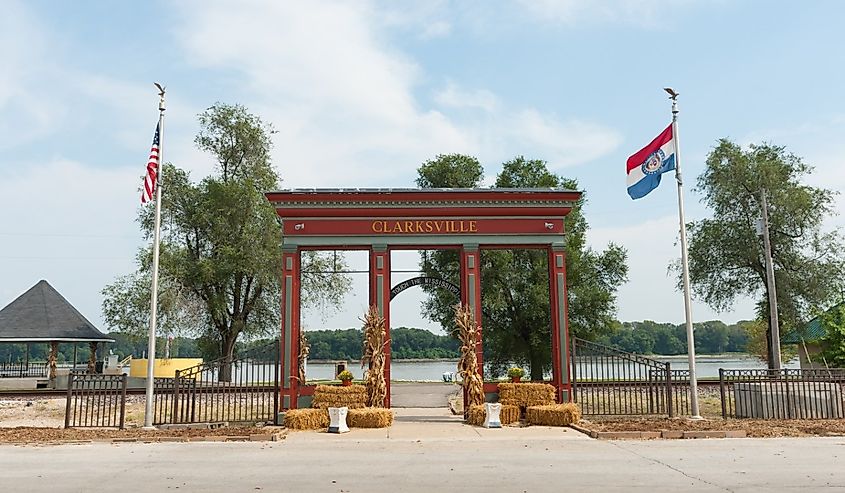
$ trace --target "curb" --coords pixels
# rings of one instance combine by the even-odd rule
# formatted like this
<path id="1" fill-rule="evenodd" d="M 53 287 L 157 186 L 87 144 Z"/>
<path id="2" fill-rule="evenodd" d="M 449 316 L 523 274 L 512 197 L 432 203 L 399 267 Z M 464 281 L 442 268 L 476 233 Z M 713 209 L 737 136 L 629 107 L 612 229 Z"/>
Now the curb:
<path id="1" fill-rule="evenodd" d="M 569 427 L 594 439 L 603 440 L 639 440 L 662 439 L 695 439 L 718 438 L 746 438 L 748 433 L 744 430 L 720 430 L 698 431 L 667 430 L 655 431 L 623 431 L 601 432 L 593 430 L 574 424 L 570 424 Z"/>

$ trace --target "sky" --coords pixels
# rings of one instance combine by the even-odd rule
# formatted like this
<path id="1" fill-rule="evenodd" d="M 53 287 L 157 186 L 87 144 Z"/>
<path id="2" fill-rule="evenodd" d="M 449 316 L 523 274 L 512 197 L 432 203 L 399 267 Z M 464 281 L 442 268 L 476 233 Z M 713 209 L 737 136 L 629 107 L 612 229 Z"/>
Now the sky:
<path id="1" fill-rule="evenodd" d="M 679 255 L 676 187 L 671 177 L 645 198 L 633 202 L 626 193 L 624 161 L 663 130 L 671 118 L 665 85 L 679 91 L 679 127 L 687 222 L 709 216 L 693 189 L 708 152 L 725 136 L 742 145 L 766 142 L 785 146 L 816 168 L 808 183 L 838 191 L 845 187 L 845 98 L 844 2 L 650 0 L 412 1 L 286 2 L 277 1 L 77 2 L 0 0 L 0 54 L 4 62 L 0 79 L 0 307 L 45 278 L 97 326 L 107 332 L 101 310 L 103 286 L 135 269 L 135 254 L 145 244 L 136 221 L 140 186 L 158 113 L 154 80 L 167 85 L 167 107 L 163 141 L 163 159 L 190 171 L 196 181 L 214 171 L 214 160 L 194 147 L 198 114 L 216 102 L 241 103 L 276 129 L 272 159 L 286 187 L 411 187 L 420 164 L 442 153 L 475 155 L 485 167 L 485 184 L 493 183 L 502 163 L 517 156 L 545 160 L 553 172 L 576 179 L 587 198 L 588 244 L 600 250 L 613 241 L 629 251 L 629 281 L 618 290 L 618 319 L 682 323 L 683 299 L 667 266 Z M 305 328 L 357 326 L 366 306 L 366 275 L 355 274 L 354 288 L 337 314 L 304 314 Z M 418 314 L 423 292 L 412 288 L 392 302 L 392 324 L 438 329 Z M 753 317 L 753 300 L 740 299 L 730 311 L 718 313 L 694 298 L 693 319 L 735 321 Z M 415 269 L 414 252 L 394 255 L 394 269 Z M 844 224 L 839 215 L 826 223 L 830 229 Z M 363 268 L 365 259 L 352 256 L 350 265 Z M 395 274 L 396 283 L 414 274 Z"/>

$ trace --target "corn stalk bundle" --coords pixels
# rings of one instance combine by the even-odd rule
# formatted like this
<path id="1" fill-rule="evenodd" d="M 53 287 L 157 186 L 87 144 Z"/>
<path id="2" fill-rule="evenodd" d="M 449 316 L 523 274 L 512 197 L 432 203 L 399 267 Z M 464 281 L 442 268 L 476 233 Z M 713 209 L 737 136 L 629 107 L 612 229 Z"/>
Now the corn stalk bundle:
<path id="1" fill-rule="evenodd" d="M 484 403 L 483 383 L 478 371 L 478 366 L 476 354 L 476 349 L 480 333 L 480 328 L 475 322 L 473 313 L 469 306 L 456 305 L 455 309 L 456 317 L 456 330 L 461 346 L 461 355 L 458 365 L 458 371 L 461 376 L 464 393 L 466 399 L 465 408 Z"/>
<path id="2" fill-rule="evenodd" d="M 300 332 L 299 341 L 298 370 L 298 376 L 300 385 L 306 383 L 305 367 L 306 361 L 310 353 L 310 346 L 304 332 Z"/>
<path id="3" fill-rule="evenodd" d="M 284 424 L 288 429 L 307 430 L 324 429 L 328 427 L 330 423 L 329 415 L 326 409 L 301 408 L 303 409 L 292 409 L 285 412 Z"/>
<path id="4" fill-rule="evenodd" d="M 326 409 L 330 407 L 347 407 L 351 409 L 366 407 L 367 397 L 367 387 L 360 385 L 341 386 L 325 385 L 316 385 L 312 402 L 312 408 Z"/>
<path id="5" fill-rule="evenodd" d="M 577 423 L 581 418 L 581 412 L 576 403 L 559 404 L 536 406 L 529 406 L 526 410 L 526 419 L 529 423 L 534 425 L 557 426 L 566 426 L 570 424 Z"/>
<path id="6" fill-rule="evenodd" d="M 358 428 L 385 428 L 391 426 L 394 418 L 393 412 L 389 409 L 370 407 L 371 408 L 349 409 L 347 416 L 347 422 L 349 427 Z"/>
<path id="7" fill-rule="evenodd" d="M 520 417 L 520 410 L 518 406 L 510 405 L 502 405 L 500 413 L 500 421 L 502 425 L 512 424 L 518 422 Z M 479 426 L 483 425 L 486 415 L 485 405 L 474 405 L 469 408 L 466 423 Z"/>
<path id="8" fill-rule="evenodd" d="M 362 320 L 364 340 L 363 347 L 362 368 L 370 367 L 366 377 L 367 405 L 371 407 L 383 407 L 387 391 L 387 386 L 384 376 L 385 358 L 385 347 L 388 343 L 385 339 L 385 320 L 380 314 L 377 306 L 372 304 Z"/>
<path id="9" fill-rule="evenodd" d="M 549 384 L 539 383 L 498 383 L 499 402 L 503 404 L 514 405 L 522 407 L 546 405 L 555 404 L 555 387 Z"/>

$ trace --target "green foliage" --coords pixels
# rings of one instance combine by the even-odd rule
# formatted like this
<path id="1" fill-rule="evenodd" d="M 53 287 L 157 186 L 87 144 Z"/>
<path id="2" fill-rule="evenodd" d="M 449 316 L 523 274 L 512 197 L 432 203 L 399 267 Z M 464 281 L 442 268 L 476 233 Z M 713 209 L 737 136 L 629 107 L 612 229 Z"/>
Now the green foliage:
<path id="1" fill-rule="evenodd" d="M 825 336 L 821 340 L 822 351 L 821 355 L 828 366 L 835 368 L 845 368 L 845 304 L 840 304 L 828 310 L 820 315 L 820 319 L 821 325 L 825 332 Z"/>
<path id="2" fill-rule="evenodd" d="M 263 195 L 263 191 L 278 188 L 279 179 L 270 162 L 272 128 L 241 106 L 217 103 L 199 116 L 201 129 L 195 141 L 199 148 L 212 154 L 217 164 L 216 172 L 195 184 L 186 171 L 169 164 L 162 166 L 162 214 L 159 298 L 164 329 L 198 335 L 198 346 L 205 358 L 233 357 L 240 334 L 252 338 L 278 331 L 281 263 L 281 229 L 274 209 Z M 136 274 L 121 278 L 104 289 L 104 313 L 109 327 L 136 332 L 146 331 L 145 297 L 149 297 L 149 275 L 151 256 L 148 248 L 139 255 L 139 268 Z M 336 307 L 351 284 L 342 275 L 303 275 L 303 306 Z M 140 210 L 139 221 L 148 239 L 153 236 L 154 208 L 149 206 Z M 312 263 L 324 266 L 325 258 L 312 252 L 303 257 L 303 271 L 307 271 Z"/>
<path id="3" fill-rule="evenodd" d="M 658 323 L 648 320 L 640 322 L 625 322 L 610 334 L 600 337 L 598 342 L 618 348 L 628 352 L 643 354 L 671 355 L 686 354 L 687 348 L 686 325 L 682 324 Z M 696 354 L 718 354 L 736 352 L 745 352 L 749 337 L 745 321 L 729 326 L 720 321 L 708 321 L 695 324 L 695 332 Z"/>
<path id="4" fill-rule="evenodd" d="M 481 271 L 484 351 L 488 369 L 495 375 L 502 374 L 511 363 L 529 365 L 532 379 L 540 379 L 551 367 L 551 334 L 548 254 L 544 250 L 512 249 L 481 252 Z M 593 338 L 611 329 L 615 309 L 616 289 L 627 278 L 626 254 L 623 248 L 612 244 L 603 252 L 597 252 L 586 246 L 587 223 L 581 212 L 584 202 L 583 197 L 565 219 L 565 243 L 570 327 L 573 333 L 583 337 Z M 481 168 L 476 159 L 468 156 L 447 155 L 428 161 L 418 169 L 417 185 L 424 187 L 445 188 L 470 188 L 479 186 L 483 177 Z M 495 184 L 497 188 L 556 188 L 577 189 L 577 182 L 549 173 L 545 162 L 518 157 L 504 164 Z M 459 284 L 460 266 L 458 252 L 453 250 L 423 251 L 421 265 L 424 275 L 443 279 Z M 448 328 L 454 325 L 454 305 L 458 302 L 450 292 L 433 286 L 422 286 L 429 296 L 422 307 L 428 318 Z"/>
<path id="5" fill-rule="evenodd" d="M 813 169 L 783 147 L 766 144 L 752 145 L 747 151 L 723 138 L 707 158 L 705 171 L 698 179 L 696 191 L 703 195 L 702 202 L 711 209 L 713 217 L 688 224 L 690 277 L 694 292 L 716 310 L 730 309 L 737 297 L 745 296 L 756 297 L 758 301 L 758 316 L 767 321 L 769 316 L 767 287 L 762 240 L 756 233 L 756 221 L 761 217 L 760 192 L 766 190 L 769 212 L 770 234 L 774 263 L 781 336 L 796 329 L 808 318 L 813 307 L 831 305 L 845 288 L 845 250 L 838 232 L 827 233 L 821 230 L 824 220 L 834 213 L 834 192 L 801 183 Z"/>
<path id="6" fill-rule="evenodd" d="M 400 327 L 390 329 L 391 345 L 391 356 L 393 360 L 410 359 L 457 359 L 459 355 L 458 342 L 450 336 L 435 334 L 425 329 Z M 363 335 L 361 329 L 311 330 L 306 333 L 311 346 L 310 359 L 315 360 L 359 360 L 361 356 Z"/>

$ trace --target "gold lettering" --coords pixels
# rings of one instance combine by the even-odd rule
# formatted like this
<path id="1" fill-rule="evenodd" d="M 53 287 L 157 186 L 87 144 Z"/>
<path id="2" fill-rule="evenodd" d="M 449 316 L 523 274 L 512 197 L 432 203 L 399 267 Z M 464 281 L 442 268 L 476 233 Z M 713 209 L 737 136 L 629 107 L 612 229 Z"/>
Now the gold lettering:
<path id="1" fill-rule="evenodd" d="M 374 221 L 372 224 L 372 228 L 373 232 L 379 233 L 383 233 L 384 231 L 386 222 L 384 221 Z"/>
<path id="2" fill-rule="evenodd" d="M 404 232 L 407 233 L 412 233 L 413 231 L 413 221 L 405 221 L 404 226 Z"/>
<path id="3" fill-rule="evenodd" d="M 426 221 L 425 226 L 425 232 L 430 233 L 433 231 L 433 226 L 432 221 Z"/>
<path id="4" fill-rule="evenodd" d="M 423 222 L 421 221 L 416 221 L 415 224 L 415 228 L 414 232 L 418 233 L 422 233 L 423 231 Z"/>
<path id="5" fill-rule="evenodd" d="M 477 232 L 477 221 L 469 221 L 469 231 L 474 233 Z"/>
<path id="6" fill-rule="evenodd" d="M 403 231 L 401 222 L 396 221 L 394 224 L 391 232 L 394 233 L 402 233 L 405 231 Z"/>
<path id="7" fill-rule="evenodd" d="M 462 221 L 464 220 L 460 221 L 460 232 L 462 233 L 467 231 L 466 227 L 465 229 L 466 223 L 466 221 Z"/>
<path id="8" fill-rule="evenodd" d="M 441 229 L 443 225 L 443 221 L 435 221 L 436 230 L 437 232 L 441 232 Z"/>

